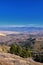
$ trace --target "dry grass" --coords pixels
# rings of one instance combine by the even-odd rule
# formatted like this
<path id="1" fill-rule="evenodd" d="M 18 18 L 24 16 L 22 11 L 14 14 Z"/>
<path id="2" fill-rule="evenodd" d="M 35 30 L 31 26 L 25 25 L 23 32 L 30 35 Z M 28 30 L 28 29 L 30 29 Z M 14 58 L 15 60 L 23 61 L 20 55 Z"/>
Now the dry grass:
<path id="1" fill-rule="evenodd" d="M 13 54 L 5 53 L 0 53 L 0 65 L 43 65 L 43 63 L 41 64 L 42 63 L 38 63 L 34 61 L 30 58 L 24 59 L 20 57 Z"/>

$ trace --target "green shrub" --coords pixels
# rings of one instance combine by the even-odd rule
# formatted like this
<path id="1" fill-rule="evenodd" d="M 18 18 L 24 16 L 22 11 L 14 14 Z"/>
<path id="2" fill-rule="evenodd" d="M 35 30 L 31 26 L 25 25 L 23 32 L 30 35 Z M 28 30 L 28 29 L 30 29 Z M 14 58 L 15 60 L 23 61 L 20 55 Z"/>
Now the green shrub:
<path id="1" fill-rule="evenodd" d="M 11 48 L 10 49 L 10 53 L 14 54 L 18 53 L 15 51 L 17 51 L 17 47 L 16 44 L 12 44 Z"/>
<path id="2" fill-rule="evenodd" d="M 10 53 L 18 55 L 24 58 L 30 57 L 31 55 L 29 47 L 28 48 L 27 46 L 25 50 L 23 47 L 15 45 L 16 44 L 13 44 L 10 49 Z"/>
<path id="3" fill-rule="evenodd" d="M 21 46 L 17 46 L 17 55 L 21 56 L 23 49 Z"/>
<path id="4" fill-rule="evenodd" d="M 29 47 L 26 47 L 25 51 L 24 48 L 22 54 L 21 56 L 24 58 L 27 58 L 31 56 L 30 50 Z"/>

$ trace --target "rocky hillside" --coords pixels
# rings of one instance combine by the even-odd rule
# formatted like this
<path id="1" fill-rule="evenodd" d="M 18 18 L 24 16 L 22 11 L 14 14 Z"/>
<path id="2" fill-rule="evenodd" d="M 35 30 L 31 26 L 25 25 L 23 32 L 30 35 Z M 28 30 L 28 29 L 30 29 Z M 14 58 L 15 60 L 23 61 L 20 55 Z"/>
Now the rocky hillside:
<path id="1" fill-rule="evenodd" d="M 18 56 L 12 54 L 6 53 L 0 53 L 0 65 L 43 65 L 43 63 L 39 63 L 34 61 L 30 58 L 24 59 Z"/>

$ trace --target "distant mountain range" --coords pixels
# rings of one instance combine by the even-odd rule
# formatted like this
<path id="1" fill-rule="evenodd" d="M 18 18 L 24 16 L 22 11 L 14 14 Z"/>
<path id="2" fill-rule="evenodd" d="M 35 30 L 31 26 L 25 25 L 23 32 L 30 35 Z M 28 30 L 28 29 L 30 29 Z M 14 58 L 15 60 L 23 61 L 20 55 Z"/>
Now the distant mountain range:
<path id="1" fill-rule="evenodd" d="M 0 27 L 0 31 L 12 31 L 15 32 L 13 31 L 20 32 L 43 32 L 43 27 Z"/>

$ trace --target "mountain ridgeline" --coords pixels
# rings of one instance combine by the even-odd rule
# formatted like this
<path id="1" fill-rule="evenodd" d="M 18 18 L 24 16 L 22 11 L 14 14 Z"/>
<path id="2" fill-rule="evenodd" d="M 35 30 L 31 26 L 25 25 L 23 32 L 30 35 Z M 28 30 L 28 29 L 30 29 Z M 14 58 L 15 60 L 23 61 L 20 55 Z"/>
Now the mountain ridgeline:
<path id="1" fill-rule="evenodd" d="M 0 27 L 0 32 L 1 30 L 4 31 L 12 31 L 23 32 L 38 32 L 43 31 L 43 27 Z"/>

